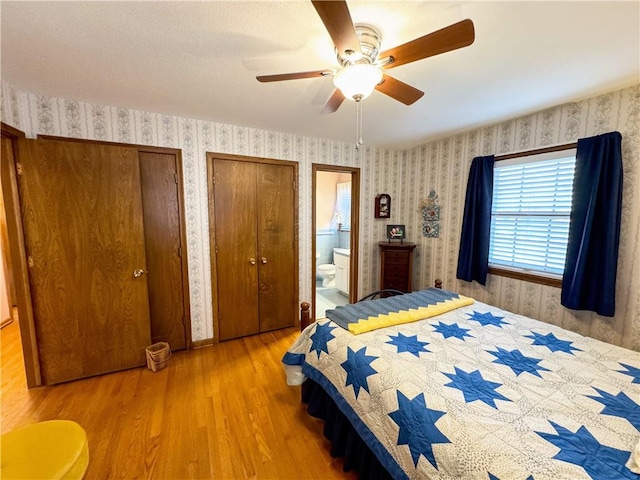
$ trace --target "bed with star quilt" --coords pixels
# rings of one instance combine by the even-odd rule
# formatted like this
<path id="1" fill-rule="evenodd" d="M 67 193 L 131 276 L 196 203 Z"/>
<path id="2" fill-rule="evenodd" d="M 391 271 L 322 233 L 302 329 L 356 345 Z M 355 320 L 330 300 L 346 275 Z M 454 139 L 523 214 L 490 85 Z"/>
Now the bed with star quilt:
<path id="1" fill-rule="evenodd" d="M 283 358 L 289 385 L 316 384 L 345 418 L 390 478 L 514 480 L 640 479 L 626 465 L 640 437 L 640 354 L 476 301 L 428 319 L 384 327 L 356 335 L 326 318 L 307 326 Z"/>

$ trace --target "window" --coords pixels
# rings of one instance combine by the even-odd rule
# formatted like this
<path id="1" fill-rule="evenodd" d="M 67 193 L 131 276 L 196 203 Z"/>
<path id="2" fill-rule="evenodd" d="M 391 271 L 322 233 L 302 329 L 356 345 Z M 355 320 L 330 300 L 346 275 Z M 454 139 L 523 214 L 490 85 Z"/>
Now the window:
<path id="1" fill-rule="evenodd" d="M 525 275 L 529 274 L 554 279 L 561 279 L 565 263 L 572 195 L 572 188 L 575 164 L 575 149 L 541 153 L 496 161 L 494 165 L 494 179 L 491 221 L 489 268 L 509 271 Z"/>
<path id="2" fill-rule="evenodd" d="M 351 182 L 343 182 L 341 183 L 337 183 L 336 188 L 337 192 L 336 211 L 335 217 L 340 225 L 340 231 L 350 231 L 351 215 Z"/>

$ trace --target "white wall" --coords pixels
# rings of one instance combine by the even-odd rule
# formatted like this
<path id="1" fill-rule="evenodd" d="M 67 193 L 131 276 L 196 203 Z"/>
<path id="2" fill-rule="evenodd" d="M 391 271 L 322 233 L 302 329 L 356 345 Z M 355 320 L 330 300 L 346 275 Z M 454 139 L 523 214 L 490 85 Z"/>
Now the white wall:
<path id="1" fill-rule="evenodd" d="M 330 228 L 334 219 L 337 193 L 337 183 L 350 181 L 352 176 L 348 173 L 342 173 L 318 171 L 316 181 L 316 230 Z"/>

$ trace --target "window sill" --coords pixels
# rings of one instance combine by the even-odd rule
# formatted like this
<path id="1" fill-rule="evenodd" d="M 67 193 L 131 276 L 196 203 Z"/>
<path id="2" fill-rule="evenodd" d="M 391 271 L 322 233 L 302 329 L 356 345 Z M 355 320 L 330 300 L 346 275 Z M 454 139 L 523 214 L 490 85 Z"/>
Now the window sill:
<path id="1" fill-rule="evenodd" d="M 562 279 L 554 278 L 535 274 L 520 272 L 491 266 L 487 269 L 489 274 L 507 277 L 529 282 L 560 288 L 562 284 Z"/>

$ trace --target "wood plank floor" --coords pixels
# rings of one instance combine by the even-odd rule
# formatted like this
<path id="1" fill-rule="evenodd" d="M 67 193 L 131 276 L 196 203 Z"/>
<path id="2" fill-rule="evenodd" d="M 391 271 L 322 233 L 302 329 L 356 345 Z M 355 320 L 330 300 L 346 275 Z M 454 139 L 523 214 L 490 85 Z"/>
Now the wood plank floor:
<path id="1" fill-rule="evenodd" d="M 1 330 L 1 433 L 35 422 L 53 419 L 68 419 L 80 423 L 87 432 L 90 450 L 90 463 L 85 478 L 158 479 L 212 478 L 221 479 L 357 479 L 353 473 L 342 473 L 342 460 L 330 458 L 329 443 L 322 435 L 322 422 L 311 418 L 300 401 L 300 388 L 287 386 L 280 360 L 297 335 L 297 329 L 287 329 L 225 342 L 206 348 L 175 353 L 166 368 L 154 373 L 144 367 L 48 387 L 26 389 L 18 323 L 14 322 Z"/>

